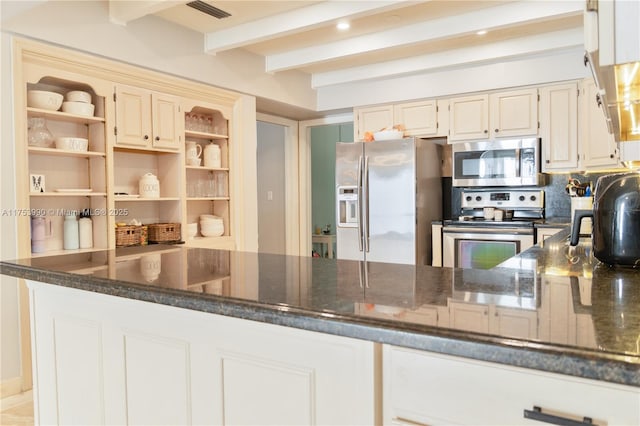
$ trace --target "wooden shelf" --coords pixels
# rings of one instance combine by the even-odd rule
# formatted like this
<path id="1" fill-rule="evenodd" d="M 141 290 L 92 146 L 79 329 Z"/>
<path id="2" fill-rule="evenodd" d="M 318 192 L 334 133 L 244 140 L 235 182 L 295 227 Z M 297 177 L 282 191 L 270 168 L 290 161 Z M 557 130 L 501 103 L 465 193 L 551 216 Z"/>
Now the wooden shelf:
<path id="1" fill-rule="evenodd" d="M 189 197 L 188 196 L 187 201 L 227 201 L 231 198 L 227 196 L 225 197 Z"/>
<path id="2" fill-rule="evenodd" d="M 28 150 L 30 154 L 47 155 L 57 156 L 72 157 L 104 157 L 107 155 L 103 152 L 87 151 L 76 151 L 59 149 L 55 148 L 33 147 L 29 147 Z"/>
<path id="3" fill-rule="evenodd" d="M 152 154 L 156 153 L 163 154 L 179 154 L 179 151 L 176 149 L 168 149 L 150 148 L 139 146 L 141 147 L 130 146 L 132 147 L 127 147 L 120 145 L 115 145 L 113 148 L 115 152 L 134 153 L 145 153 Z"/>
<path id="4" fill-rule="evenodd" d="M 105 121 L 104 117 L 86 116 L 72 114 L 64 112 L 41 109 L 31 107 L 27 107 L 27 112 L 30 117 L 43 117 L 49 119 L 54 119 L 85 124 L 104 123 Z"/>
<path id="5" fill-rule="evenodd" d="M 185 130 L 185 136 L 188 138 L 204 139 L 208 140 L 213 139 L 228 139 L 229 137 L 228 135 L 224 135 L 211 133 L 202 132 L 189 130 Z"/>
<path id="6" fill-rule="evenodd" d="M 221 167 L 217 168 L 212 167 L 196 166 L 192 166 L 188 165 L 187 164 L 186 169 L 193 170 L 197 170 L 216 171 L 229 171 L 229 168 L 224 167 L 226 168 Z"/>
<path id="7" fill-rule="evenodd" d="M 116 197 L 114 197 L 114 201 L 119 202 L 147 202 L 152 201 L 150 202 L 159 201 L 178 201 L 181 199 L 178 197 L 171 197 L 149 198 L 142 198 L 144 197 L 136 198 L 132 198 L 124 197 L 120 198 Z"/>
<path id="8" fill-rule="evenodd" d="M 106 192 L 46 192 L 42 193 L 30 193 L 30 196 L 37 197 L 80 197 L 78 196 L 87 197 L 104 197 L 107 195 Z"/>

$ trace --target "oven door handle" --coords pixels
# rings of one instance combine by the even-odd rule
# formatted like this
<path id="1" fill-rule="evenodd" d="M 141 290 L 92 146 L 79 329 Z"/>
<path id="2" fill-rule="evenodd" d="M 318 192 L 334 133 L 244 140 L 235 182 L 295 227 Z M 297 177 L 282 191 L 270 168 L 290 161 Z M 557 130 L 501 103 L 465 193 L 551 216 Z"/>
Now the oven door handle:
<path id="1" fill-rule="evenodd" d="M 457 228 L 447 227 L 442 230 L 443 234 L 489 234 L 514 235 L 533 235 L 533 230 L 529 229 L 524 229 L 520 230 L 516 229 L 485 228 L 473 228 L 469 227 L 461 228 Z"/>

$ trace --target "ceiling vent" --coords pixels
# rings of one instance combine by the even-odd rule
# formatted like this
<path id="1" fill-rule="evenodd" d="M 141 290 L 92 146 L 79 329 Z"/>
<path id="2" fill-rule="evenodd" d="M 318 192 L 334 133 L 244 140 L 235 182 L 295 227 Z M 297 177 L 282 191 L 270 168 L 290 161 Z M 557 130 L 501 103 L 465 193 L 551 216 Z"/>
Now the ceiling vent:
<path id="1" fill-rule="evenodd" d="M 187 6 L 191 7 L 201 12 L 216 18 L 221 19 L 232 16 L 227 12 L 217 8 L 203 1 L 198 0 L 187 3 Z"/>

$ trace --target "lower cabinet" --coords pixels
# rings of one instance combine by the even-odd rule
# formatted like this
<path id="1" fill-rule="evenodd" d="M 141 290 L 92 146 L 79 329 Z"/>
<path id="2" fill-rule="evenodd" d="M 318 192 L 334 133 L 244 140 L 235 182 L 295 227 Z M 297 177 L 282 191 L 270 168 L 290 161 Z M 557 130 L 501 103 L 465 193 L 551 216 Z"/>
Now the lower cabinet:
<path id="1" fill-rule="evenodd" d="M 640 425 L 640 390 L 629 387 L 471 360 L 383 345 L 383 408 L 385 425 L 435 425 L 439 424 L 490 425 L 544 424 L 525 417 L 525 412 L 540 419 L 541 415 L 554 415 L 556 420 L 567 419 L 582 421 L 584 417 L 590 417 L 595 425 Z M 542 412 L 536 412 L 535 407 L 539 407 Z"/>
<path id="2" fill-rule="evenodd" d="M 34 352 L 34 397 L 36 424 L 162 424 L 185 425 L 193 424 L 372 425 L 381 421 L 376 417 L 374 343 L 182 309 L 38 283 L 30 282 Z"/>

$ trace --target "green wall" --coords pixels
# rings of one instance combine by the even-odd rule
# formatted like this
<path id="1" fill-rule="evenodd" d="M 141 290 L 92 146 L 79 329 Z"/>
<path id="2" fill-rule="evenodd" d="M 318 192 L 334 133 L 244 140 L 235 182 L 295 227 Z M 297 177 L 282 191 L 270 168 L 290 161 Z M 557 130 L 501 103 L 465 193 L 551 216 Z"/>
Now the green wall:
<path id="1" fill-rule="evenodd" d="M 313 233 L 316 226 L 324 228 L 328 223 L 331 227 L 331 233 L 335 234 L 336 227 L 335 220 L 335 147 L 336 142 L 353 142 L 353 123 L 340 124 L 311 127 L 311 166 L 312 188 L 312 229 L 309 231 Z"/>

